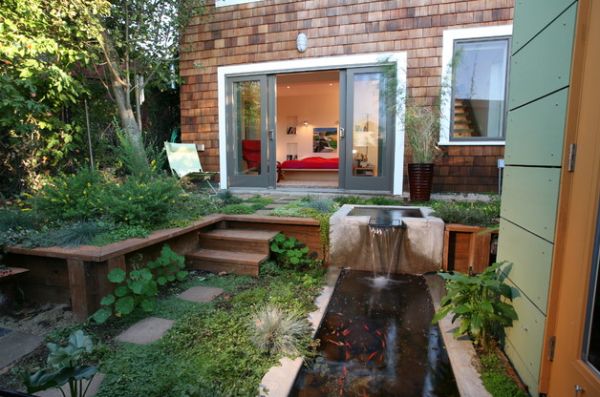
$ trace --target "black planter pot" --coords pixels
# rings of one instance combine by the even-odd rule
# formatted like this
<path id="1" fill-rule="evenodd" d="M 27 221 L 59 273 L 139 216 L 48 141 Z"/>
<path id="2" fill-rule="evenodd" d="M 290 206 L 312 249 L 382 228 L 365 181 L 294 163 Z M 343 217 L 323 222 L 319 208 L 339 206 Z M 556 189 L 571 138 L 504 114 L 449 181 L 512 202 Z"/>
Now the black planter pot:
<path id="1" fill-rule="evenodd" d="M 408 172 L 410 196 L 410 201 L 429 201 L 431 195 L 433 175 L 434 164 L 430 163 L 410 163 L 408 166 Z"/>

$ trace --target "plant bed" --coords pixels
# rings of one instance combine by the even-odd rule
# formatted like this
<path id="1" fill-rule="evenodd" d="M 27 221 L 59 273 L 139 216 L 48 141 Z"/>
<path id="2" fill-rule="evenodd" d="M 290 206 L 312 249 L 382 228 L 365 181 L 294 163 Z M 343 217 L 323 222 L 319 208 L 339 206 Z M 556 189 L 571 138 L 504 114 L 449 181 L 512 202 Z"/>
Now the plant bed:
<path id="1" fill-rule="evenodd" d="M 299 318 L 303 318 L 314 309 L 314 298 L 320 293 L 324 272 L 320 269 L 281 269 L 272 263 L 259 278 L 231 275 L 218 276 L 210 273 L 196 272 L 185 282 L 173 285 L 162 291 L 152 312 L 135 311 L 125 317 L 113 318 L 101 325 L 86 323 L 81 326 L 86 334 L 92 336 L 96 348 L 89 358 L 105 376 L 97 396 L 143 396 L 147 397 L 171 395 L 209 396 L 256 396 L 263 375 L 286 354 L 264 352 L 254 341 L 255 316 L 265 306 L 274 305 Z M 173 327 L 159 340 L 146 346 L 116 342 L 114 337 L 148 315 L 174 321 Z M 225 292 L 211 302 L 199 303 L 182 300 L 176 296 L 184 290 L 197 286 L 220 288 Z M 21 389 L 18 372 L 34 372 L 44 360 L 43 353 L 32 359 L 23 360 L 14 371 L 0 376 L 0 383 Z M 49 341 L 62 343 L 74 328 L 57 330 L 49 337 Z M 309 353 L 311 344 L 310 333 L 298 339 L 297 347 L 302 354 Z"/>
<path id="2" fill-rule="evenodd" d="M 226 226 L 230 228 L 272 230 L 284 233 L 306 243 L 310 249 L 320 253 L 319 222 L 312 219 L 265 217 L 250 215 L 210 215 L 185 227 L 158 230 L 143 238 L 133 238 L 100 247 L 94 246 L 29 248 L 18 246 L 5 247 L 7 254 L 4 260 L 9 264 L 21 266 L 30 270 L 21 280 L 21 285 L 26 297 L 34 302 L 71 303 L 75 315 L 80 319 L 84 319 L 98 309 L 101 299 L 113 289 L 107 279 L 107 274 L 115 267 L 127 270 L 127 261 L 134 256 L 142 254 L 142 264 L 157 257 L 163 245 L 167 244 L 176 252 L 181 255 L 189 253 L 198 247 L 198 234 L 202 229 Z"/>

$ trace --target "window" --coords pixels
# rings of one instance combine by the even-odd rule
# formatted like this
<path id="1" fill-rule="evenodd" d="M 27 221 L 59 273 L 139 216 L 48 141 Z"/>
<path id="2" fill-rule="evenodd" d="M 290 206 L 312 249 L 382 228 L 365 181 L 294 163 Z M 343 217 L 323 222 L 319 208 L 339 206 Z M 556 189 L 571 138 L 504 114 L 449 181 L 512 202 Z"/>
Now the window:
<path id="1" fill-rule="evenodd" d="M 506 102 L 511 27 L 499 26 L 444 31 L 444 50 L 443 59 L 445 67 L 445 86 L 442 93 L 442 114 L 440 140 L 441 145 L 460 144 L 503 144 L 505 135 L 506 113 Z"/>

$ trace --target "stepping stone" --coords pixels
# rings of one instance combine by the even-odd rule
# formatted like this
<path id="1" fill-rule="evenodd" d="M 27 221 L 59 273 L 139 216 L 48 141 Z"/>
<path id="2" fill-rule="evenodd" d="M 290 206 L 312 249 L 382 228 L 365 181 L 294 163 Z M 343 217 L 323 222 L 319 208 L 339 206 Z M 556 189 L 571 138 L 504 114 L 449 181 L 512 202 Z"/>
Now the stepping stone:
<path id="1" fill-rule="evenodd" d="M 42 344 L 44 338 L 38 336 L 17 331 L 12 331 L 8 332 L 4 331 L 4 336 L 0 337 L 0 363 L 0 369 L 5 367 L 27 355 L 33 351 Z"/>
<path id="2" fill-rule="evenodd" d="M 46 390 L 35 393 L 37 397 L 62 397 L 65 395 L 70 396 L 69 385 L 65 383 L 60 389 L 65 393 L 64 395 L 56 388 Z M 95 396 L 98 392 L 101 384 L 104 379 L 105 375 L 101 373 L 97 373 L 91 380 L 91 383 L 87 390 L 86 397 L 91 397 Z M 85 389 L 90 381 L 84 380 L 82 384 L 83 389 Z"/>
<path id="3" fill-rule="evenodd" d="M 264 215 L 268 216 L 273 212 L 270 210 L 262 209 L 255 211 L 254 215 L 264 216 Z"/>
<path id="4" fill-rule="evenodd" d="M 224 292 L 224 290 L 220 288 L 207 287 L 203 286 L 196 286 L 188 289 L 182 293 L 178 295 L 179 298 L 187 301 L 199 303 L 205 303 L 211 301 Z"/>
<path id="5" fill-rule="evenodd" d="M 135 344 L 144 345 L 151 343 L 159 339 L 171 328 L 175 321 L 154 317 L 148 317 L 136 323 L 120 334 L 116 338 L 116 340 Z"/>

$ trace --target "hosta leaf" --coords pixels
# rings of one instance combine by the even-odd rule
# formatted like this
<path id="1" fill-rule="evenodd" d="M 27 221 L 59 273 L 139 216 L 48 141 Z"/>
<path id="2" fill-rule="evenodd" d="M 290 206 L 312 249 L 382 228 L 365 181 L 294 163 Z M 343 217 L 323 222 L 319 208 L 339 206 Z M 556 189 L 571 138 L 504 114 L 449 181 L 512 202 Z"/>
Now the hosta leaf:
<path id="1" fill-rule="evenodd" d="M 121 283 L 125 280 L 126 274 L 124 270 L 119 268 L 115 268 L 108 273 L 108 280 L 113 283 L 117 283 L 115 284 Z"/>
<path id="2" fill-rule="evenodd" d="M 119 297 L 123 297 L 129 294 L 129 289 L 128 287 L 123 285 L 124 286 L 118 286 L 114 291 L 115 296 L 121 298 Z"/>
<path id="3" fill-rule="evenodd" d="M 97 311 L 92 315 L 92 319 L 98 324 L 102 324 L 108 320 L 112 314 L 112 309 L 108 307 L 103 307 Z"/>
<path id="4" fill-rule="evenodd" d="M 102 299 L 100 303 L 104 306 L 112 305 L 115 301 L 115 297 L 113 294 L 109 294 L 102 298 Z"/>
<path id="5" fill-rule="evenodd" d="M 119 313 L 119 314 L 126 315 L 132 312 L 134 308 L 135 302 L 133 297 L 131 296 L 125 296 L 125 297 L 117 299 L 115 303 L 115 311 Z"/>

